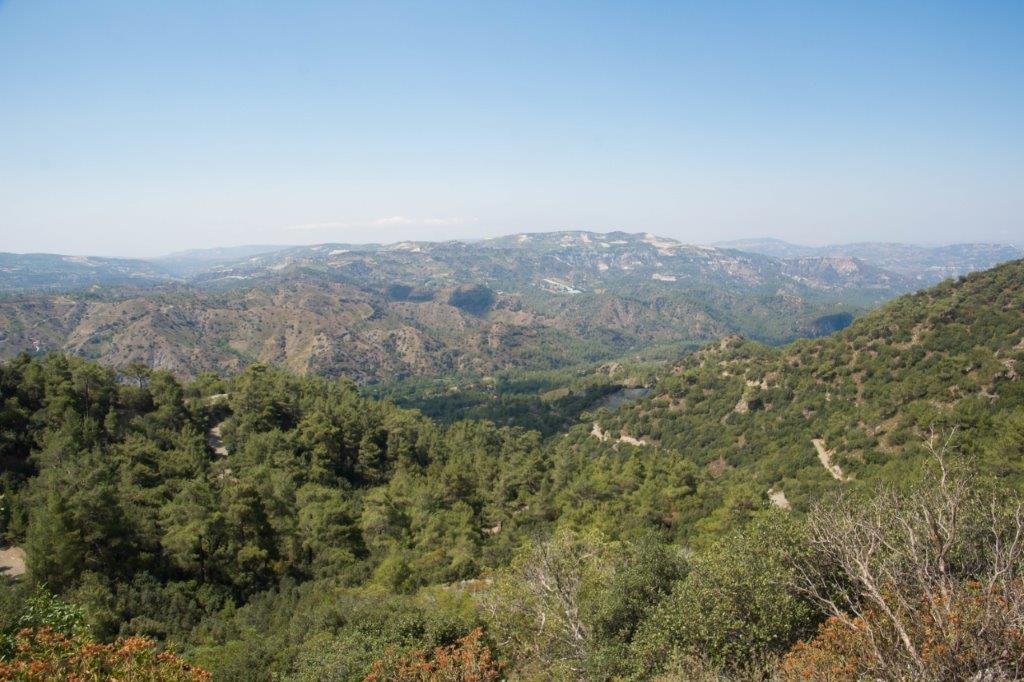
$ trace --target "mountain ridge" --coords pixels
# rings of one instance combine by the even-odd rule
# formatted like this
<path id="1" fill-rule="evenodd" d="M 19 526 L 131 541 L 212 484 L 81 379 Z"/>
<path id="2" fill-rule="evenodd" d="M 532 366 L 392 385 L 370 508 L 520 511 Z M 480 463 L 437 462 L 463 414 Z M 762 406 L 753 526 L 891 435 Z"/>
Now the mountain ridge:
<path id="1" fill-rule="evenodd" d="M 773 343 L 830 330 L 861 310 L 913 287 L 911 281 L 853 259 L 806 259 L 790 261 L 685 244 L 648 234 L 562 232 L 512 236 L 477 242 L 402 242 L 386 245 L 325 244 L 253 253 L 226 262 L 216 259 L 186 280 L 163 274 L 133 286 L 97 284 L 77 291 L 45 293 L 11 291 L 0 299 L 0 358 L 27 351 L 63 350 L 120 367 L 138 361 L 191 377 L 203 371 L 236 371 L 257 361 L 281 365 L 299 373 L 345 374 L 363 382 L 406 376 L 458 372 L 486 373 L 501 368 L 547 369 L 606 359 L 653 346 L 691 347 L 734 331 Z"/>
<path id="2" fill-rule="evenodd" d="M 733 332 L 773 344 L 834 331 L 865 309 L 918 287 L 917 281 L 848 256 L 783 259 L 679 242 L 647 233 L 564 231 L 512 235 L 473 242 L 399 242 L 391 244 L 323 244 L 282 248 L 258 246 L 212 251 L 177 263 L 175 272 L 132 262 L 46 257 L 42 263 L 51 270 L 66 262 L 74 275 L 55 282 L 92 282 L 73 291 L 34 292 L 9 289 L 0 299 L 0 357 L 60 350 L 121 367 L 139 362 L 190 377 L 206 371 L 236 372 L 256 362 L 279 365 L 301 374 L 347 375 L 362 383 L 449 373 L 485 374 L 501 369 L 545 370 L 610 359 L 657 348 L 688 349 Z M 109 265 L 108 282 L 96 274 Z"/>
<path id="3" fill-rule="evenodd" d="M 930 284 L 936 283 L 947 277 L 955 277 L 974 271 L 985 270 L 1004 262 L 1024 257 L 1024 250 L 1011 244 L 987 243 L 963 243 L 935 246 L 926 246 L 893 242 L 858 242 L 814 247 L 794 244 L 774 237 L 717 242 L 715 246 L 786 259 L 810 257 L 854 257 L 881 268 Z"/>
<path id="4" fill-rule="evenodd" d="M 117 258 L 46 253 L 18 254 L 0 252 L 0 291 L 49 290 L 66 290 L 91 286 L 146 282 L 186 281 L 209 272 L 245 267 L 247 261 L 270 262 L 274 259 L 308 257 L 317 251 L 340 251 L 366 253 L 397 251 L 421 252 L 457 245 L 473 248 L 541 247 L 548 252 L 569 246 L 600 245 L 607 249 L 625 243 L 651 245 L 664 256 L 680 251 L 698 252 L 733 250 L 786 260 L 814 257 L 857 258 L 871 265 L 922 281 L 930 281 L 990 267 L 1000 262 L 1024 255 L 1024 251 L 1007 244 L 969 243 L 933 247 L 910 244 L 869 242 L 813 247 L 794 244 L 775 238 L 734 240 L 706 245 L 684 242 L 644 232 L 613 231 L 605 233 L 582 230 L 520 233 L 488 238 L 433 241 L 403 241 L 388 243 L 363 243 L 329 242 L 304 246 L 258 244 L 190 249 L 152 258 Z M 945 259 L 943 265 L 927 264 L 928 256 Z M 19 281 L 19 273 L 30 278 Z M 54 273 L 64 276 L 51 279 Z"/>

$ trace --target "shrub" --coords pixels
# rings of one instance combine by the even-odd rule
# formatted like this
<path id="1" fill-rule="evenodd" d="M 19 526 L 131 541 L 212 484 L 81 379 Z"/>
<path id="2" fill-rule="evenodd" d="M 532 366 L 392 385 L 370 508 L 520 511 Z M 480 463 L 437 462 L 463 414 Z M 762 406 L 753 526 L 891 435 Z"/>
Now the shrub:
<path id="1" fill-rule="evenodd" d="M 397 654 L 396 650 L 390 649 L 386 657 L 374 662 L 371 673 L 365 678 L 366 682 L 494 682 L 500 679 L 503 665 L 493 657 L 490 648 L 482 643 L 483 631 L 478 627 L 454 644 L 435 648 L 431 654 L 415 651 L 405 655 Z"/>
<path id="2" fill-rule="evenodd" d="M 15 642 L 15 654 L 8 660 L 0 662 L 0 679 L 15 681 L 33 682 L 58 679 L 71 680 L 101 680 L 116 679 L 137 682 L 204 682 L 212 678 L 206 671 L 191 666 L 171 652 L 158 652 L 154 641 L 139 637 L 121 639 L 112 644 L 98 644 L 82 637 L 70 637 L 47 627 L 34 630 L 27 628 L 17 634 Z"/>
<path id="3" fill-rule="evenodd" d="M 696 558 L 688 575 L 676 584 L 674 590 L 655 610 L 636 635 L 632 645 L 638 668 L 645 676 L 665 671 L 673 656 L 699 657 L 721 670 L 729 670 L 749 661 L 766 661 L 785 652 L 793 643 L 813 630 L 818 614 L 816 608 L 794 586 L 792 564 L 795 556 L 803 552 L 803 530 L 801 525 L 784 512 L 773 512 L 738 534 L 725 539 Z"/>
<path id="4" fill-rule="evenodd" d="M 812 514 L 808 562 L 798 570 L 799 581 L 831 617 L 811 643 L 796 647 L 786 659 L 785 670 L 790 679 L 911 679 L 936 681 L 954 679 L 1019 679 L 1024 668 L 1024 503 L 1007 489 L 992 488 L 965 469 L 946 462 L 952 435 L 940 447 L 934 435 L 925 445 L 936 458 L 935 473 L 908 492 L 885 490 L 868 501 L 847 497 L 817 507 Z"/>

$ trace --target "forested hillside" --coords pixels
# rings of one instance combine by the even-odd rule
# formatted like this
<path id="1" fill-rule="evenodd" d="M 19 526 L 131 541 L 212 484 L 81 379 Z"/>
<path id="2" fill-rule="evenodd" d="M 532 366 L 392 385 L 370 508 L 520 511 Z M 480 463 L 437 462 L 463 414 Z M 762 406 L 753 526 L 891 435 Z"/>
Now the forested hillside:
<path id="1" fill-rule="evenodd" d="M 121 369 L 137 361 L 191 378 L 206 370 L 233 374 L 254 363 L 275 364 L 297 373 L 350 377 L 361 383 L 400 377 L 469 373 L 486 374 L 504 368 L 535 370 L 563 368 L 668 346 L 678 353 L 730 332 L 742 332 L 773 343 L 829 331 L 833 320 L 843 324 L 851 317 L 848 306 L 818 303 L 781 296 L 737 296 L 727 291 L 691 292 L 656 286 L 575 295 L 543 292 L 499 294 L 485 287 L 448 288 L 417 298 L 388 289 L 374 290 L 297 274 L 252 287 L 221 292 L 194 291 L 178 287 L 148 292 L 92 292 L 39 298 L 35 296 L 0 299 L 0 353 L 66 351 Z"/>
<path id="2" fill-rule="evenodd" d="M 765 679 L 961 679 L 989 670 L 991 679 L 1011 679 L 1022 670 L 1021 509 L 1017 506 L 1024 446 L 1024 262 L 1015 262 L 891 302 L 832 336 L 772 348 L 730 337 L 685 357 L 644 380 L 651 392 L 631 403 L 607 402 L 609 382 L 584 382 L 547 398 L 588 400 L 581 422 L 565 431 L 553 420 L 540 431 L 481 420 L 437 422 L 391 402 L 368 398 L 350 380 L 303 377 L 258 364 L 229 379 L 205 373 L 189 383 L 137 364 L 119 372 L 72 356 L 18 357 L 0 366 L 0 460 L 3 501 L 0 534 L 27 552 L 29 574 L 0 592 L 0 665 L 15 666 L 52 655 L 51 637 L 83 647 L 136 635 L 141 667 L 152 648 L 167 645 L 184 657 L 162 662 L 184 677 L 195 664 L 221 679 L 398 679 L 545 679 Z"/>
<path id="3" fill-rule="evenodd" d="M 901 298 L 860 319 L 848 328 L 825 339 L 798 341 L 781 348 L 770 348 L 733 337 L 686 357 L 660 379 L 650 397 L 618 413 L 600 415 L 597 422 L 604 432 L 625 433 L 660 451 L 680 453 L 702 465 L 738 468 L 756 473 L 762 483 L 785 491 L 793 502 L 832 480 L 900 480 L 921 454 L 921 434 L 958 427 L 962 441 L 981 461 L 991 461 L 1001 475 L 1020 474 L 1014 448 L 1019 447 L 1024 389 L 1018 372 L 1024 361 L 1024 265 L 1019 261 Z M 826 456 L 836 469 L 830 471 L 818 461 Z"/>

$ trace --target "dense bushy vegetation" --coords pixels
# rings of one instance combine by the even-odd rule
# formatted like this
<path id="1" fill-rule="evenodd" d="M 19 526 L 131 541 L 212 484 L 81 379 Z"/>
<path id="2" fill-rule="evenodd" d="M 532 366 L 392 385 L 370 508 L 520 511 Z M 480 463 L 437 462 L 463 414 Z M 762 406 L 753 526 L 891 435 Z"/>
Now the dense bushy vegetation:
<path id="1" fill-rule="evenodd" d="M 816 456 L 816 440 L 839 468 L 845 480 L 902 480 L 928 456 L 922 438 L 932 430 L 959 427 L 961 445 L 985 468 L 1018 484 L 1024 482 L 1019 454 L 1024 428 L 1024 382 L 1018 380 L 1024 357 L 1024 266 L 1018 262 L 895 300 L 830 338 L 798 341 L 781 348 L 770 348 L 733 337 L 684 359 L 659 381 L 650 397 L 628 409 L 598 417 L 602 430 L 627 434 L 662 452 L 680 454 L 698 464 L 750 472 L 763 488 L 783 489 L 794 506 L 806 508 L 824 487 L 840 487 Z"/>
<path id="2" fill-rule="evenodd" d="M 519 426 L 538 431 L 547 437 L 578 424 L 581 416 L 605 404 L 618 401 L 617 395 L 651 380 L 664 363 L 632 361 L 625 363 L 606 363 L 599 365 L 578 365 L 570 369 L 525 372 L 519 371 L 505 371 L 484 377 L 459 375 L 436 378 L 418 377 L 366 387 L 366 394 L 392 399 L 397 405 L 416 409 L 436 421 L 447 424 L 463 420 L 486 420 L 500 425 Z"/>
<path id="3" fill-rule="evenodd" d="M 205 374 L 190 384 L 140 366 L 121 373 L 72 357 L 19 358 L 0 366 L 0 534 L 28 552 L 29 577 L 1 590 L 0 639 L 5 666 L 21 665 L 15 652 L 79 659 L 82 650 L 108 666 L 124 646 L 139 654 L 138 666 L 186 665 L 158 648 L 166 646 L 219 679 L 599 679 L 744 677 L 938 679 L 985 673 L 998 680 L 1020 673 L 1022 608 L 1019 540 L 1024 391 L 1015 370 L 1024 357 L 1024 265 L 1018 263 L 899 300 L 832 337 L 773 349 L 731 339 L 688 357 L 649 382 L 651 395 L 613 410 L 599 401 L 618 385 L 589 379 L 545 399 L 578 401 L 548 415 L 595 414 L 567 432 L 518 412 L 511 426 L 447 414 L 443 424 L 385 399 L 367 397 L 349 381 L 306 378 L 258 365 L 228 380 Z M 949 647 L 984 625 L 969 654 Z M 536 396 L 558 389 L 536 377 Z M 927 520 L 952 518 L 938 534 Z"/>
<path id="4" fill-rule="evenodd" d="M 84 638 L 73 639 L 44 627 L 37 630 L 23 630 L 15 637 L 16 650 L 8 660 L 0 661 L 0 679 L 21 682 L 46 682 L 52 680 L 98 680 L 123 679 L 141 682 L 204 682 L 212 677 L 208 672 L 190 665 L 170 652 L 159 652 L 154 641 L 139 637 L 123 638 L 111 644 L 96 643 Z"/>

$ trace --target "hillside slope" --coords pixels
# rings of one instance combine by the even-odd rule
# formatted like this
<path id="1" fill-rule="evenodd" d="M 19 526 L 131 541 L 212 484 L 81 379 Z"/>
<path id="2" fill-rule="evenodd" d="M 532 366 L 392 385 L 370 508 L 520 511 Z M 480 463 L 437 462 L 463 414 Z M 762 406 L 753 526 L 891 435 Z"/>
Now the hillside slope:
<path id="1" fill-rule="evenodd" d="M 997 445 L 999 438 L 1011 439 L 1024 425 L 1024 380 L 1024 260 L 1015 262 L 897 299 L 831 336 L 773 348 L 731 337 L 685 358 L 660 378 L 650 396 L 614 413 L 605 412 L 573 432 L 577 441 L 608 448 L 636 441 L 643 448 L 679 455 L 717 473 L 737 469 L 751 471 L 764 490 L 785 491 L 790 503 L 801 504 L 824 489 L 870 480 L 900 480 L 925 453 L 924 442 L 931 432 L 946 435 L 957 429 L 954 441 L 1002 475 L 1020 476 L 1022 443 Z"/>
<path id="2" fill-rule="evenodd" d="M 135 361 L 190 377 L 206 370 L 229 374 L 255 362 L 273 363 L 303 374 L 344 375 L 363 382 L 384 378 L 457 372 L 490 372 L 500 368 L 545 369 L 598 360 L 659 345 L 700 345 L 725 334 L 739 332 L 772 341 L 828 331 L 831 308 L 785 297 L 741 297 L 719 291 L 691 294 L 646 288 L 623 292 L 578 295 L 493 293 L 485 289 L 486 309 L 478 310 L 455 289 L 440 290 L 418 299 L 302 276 L 296 276 L 221 293 L 177 288 L 135 296 L 82 294 L 13 298 L 0 302 L 0 356 L 10 357 L 19 352 L 65 351 L 121 368 Z"/>

